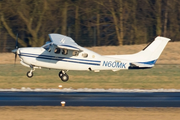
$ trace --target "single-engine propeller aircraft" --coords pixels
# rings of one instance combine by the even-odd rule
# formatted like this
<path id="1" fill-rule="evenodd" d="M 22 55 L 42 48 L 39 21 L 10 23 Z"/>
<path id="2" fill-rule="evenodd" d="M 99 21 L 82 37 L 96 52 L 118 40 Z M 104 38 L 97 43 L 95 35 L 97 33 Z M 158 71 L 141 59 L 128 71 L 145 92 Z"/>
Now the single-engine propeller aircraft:
<path id="1" fill-rule="evenodd" d="M 27 77 L 31 78 L 32 76 L 33 78 L 33 72 L 37 68 L 41 69 L 42 68 L 56 69 L 60 69 L 59 76 L 63 82 L 64 82 L 68 81 L 69 77 L 66 72 L 69 70 L 87 70 L 91 71 L 98 72 L 101 70 L 110 70 L 115 71 L 127 69 L 141 69 L 152 68 L 156 62 L 166 45 L 170 40 L 169 38 L 161 37 L 159 36 L 155 38 L 155 40 L 141 51 L 137 53 L 133 54 L 123 55 L 100 55 L 92 51 L 80 46 L 77 44 L 75 42 L 72 38 L 59 34 L 51 33 L 53 34 L 49 34 L 49 35 L 51 42 L 47 42 L 46 44 L 41 47 L 33 47 L 17 48 L 11 51 L 16 54 L 15 55 L 15 61 L 18 54 L 21 60 L 20 63 L 25 66 L 30 68 L 31 70 L 27 72 Z"/>

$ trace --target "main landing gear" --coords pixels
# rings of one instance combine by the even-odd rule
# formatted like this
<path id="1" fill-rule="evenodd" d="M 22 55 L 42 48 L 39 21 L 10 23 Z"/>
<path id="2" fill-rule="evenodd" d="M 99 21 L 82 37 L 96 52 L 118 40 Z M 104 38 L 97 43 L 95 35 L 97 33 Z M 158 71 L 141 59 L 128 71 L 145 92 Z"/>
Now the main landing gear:
<path id="1" fill-rule="evenodd" d="M 60 71 L 59 74 L 59 76 L 63 82 L 64 82 L 68 81 L 69 77 L 66 73 L 65 71 Z"/>
<path id="2" fill-rule="evenodd" d="M 59 76 L 63 82 L 65 82 L 69 80 L 69 76 L 65 73 L 67 72 L 63 70 L 59 72 Z M 32 78 L 33 76 L 33 71 L 35 71 L 35 68 L 37 67 L 35 67 L 31 65 L 31 67 L 30 65 L 31 70 L 27 72 L 27 76 L 28 78 Z"/>

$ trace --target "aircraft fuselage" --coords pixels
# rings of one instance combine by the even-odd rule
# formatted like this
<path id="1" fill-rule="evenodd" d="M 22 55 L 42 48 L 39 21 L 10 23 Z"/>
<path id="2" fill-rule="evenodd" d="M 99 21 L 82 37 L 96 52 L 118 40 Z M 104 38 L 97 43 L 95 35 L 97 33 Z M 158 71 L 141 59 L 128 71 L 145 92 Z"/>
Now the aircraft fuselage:
<path id="1" fill-rule="evenodd" d="M 83 52 L 79 52 L 78 55 L 73 55 L 74 50 L 69 50 L 68 49 L 67 54 L 63 54 L 63 49 L 60 49 L 60 52 L 56 53 L 55 54 L 55 50 L 56 48 L 52 46 L 50 51 L 47 50 L 42 47 L 32 48 L 19 48 L 19 55 L 21 59 L 21 62 L 24 66 L 24 62 L 27 66 L 31 65 L 37 67 L 50 68 L 54 69 L 69 70 L 95 70 L 93 71 L 102 70 L 111 70 L 116 71 L 122 69 L 128 69 L 129 65 L 129 62 L 121 61 L 120 60 L 104 56 L 102 56 L 94 52 L 87 49 L 83 48 Z"/>

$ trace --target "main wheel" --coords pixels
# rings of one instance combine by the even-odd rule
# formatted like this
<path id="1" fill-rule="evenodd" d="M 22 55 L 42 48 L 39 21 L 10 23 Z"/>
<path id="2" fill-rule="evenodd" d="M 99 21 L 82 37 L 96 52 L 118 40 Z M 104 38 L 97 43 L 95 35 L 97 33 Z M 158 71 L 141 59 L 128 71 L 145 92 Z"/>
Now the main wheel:
<path id="1" fill-rule="evenodd" d="M 63 72 L 61 70 L 59 73 L 59 77 L 61 78 L 63 74 Z"/>
<path id="2" fill-rule="evenodd" d="M 29 78 L 33 77 L 33 72 L 28 71 L 27 74 L 28 79 Z"/>
<path id="3" fill-rule="evenodd" d="M 60 77 L 63 82 L 64 82 L 68 81 L 69 77 L 66 73 L 64 75 L 63 73 L 61 77 Z"/>

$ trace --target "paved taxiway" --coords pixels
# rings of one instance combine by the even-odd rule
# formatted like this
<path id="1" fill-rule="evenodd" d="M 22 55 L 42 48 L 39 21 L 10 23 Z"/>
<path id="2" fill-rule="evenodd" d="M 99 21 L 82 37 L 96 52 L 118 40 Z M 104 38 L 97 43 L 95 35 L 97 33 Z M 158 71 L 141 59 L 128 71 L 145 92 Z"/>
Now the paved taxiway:
<path id="1" fill-rule="evenodd" d="M 180 107 L 180 92 L 39 92 L 29 91 L 21 92 L 15 91 L 17 92 L 9 91 L 1 91 L 0 94 L 0 106 L 58 106 L 62 105 L 60 104 L 61 100 L 66 102 L 66 106 L 113 106 L 132 107 Z"/>

